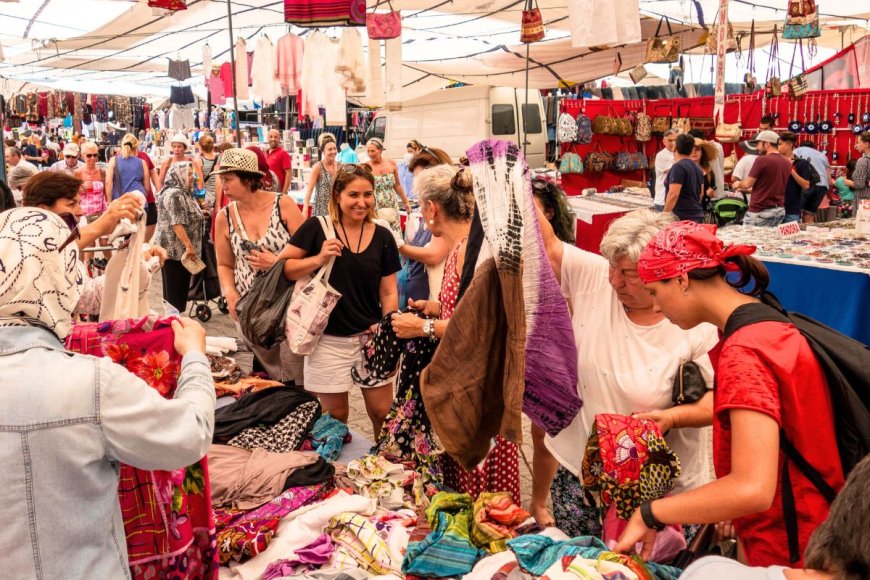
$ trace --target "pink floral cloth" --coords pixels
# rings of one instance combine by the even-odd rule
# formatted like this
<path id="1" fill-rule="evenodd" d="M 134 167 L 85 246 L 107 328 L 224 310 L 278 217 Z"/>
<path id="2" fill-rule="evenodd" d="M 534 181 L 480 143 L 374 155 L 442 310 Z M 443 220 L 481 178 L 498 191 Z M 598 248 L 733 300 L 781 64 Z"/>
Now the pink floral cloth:
<path id="1" fill-rule="evenodd" d="M 218 578 L 218 567 L 216 535 L 208 474 L 207 460 L 204 456 L 201 461 L 182 469 L 171 471 L 145 471 L 122 464 L 120 469 L 119 498 L 125 528 L 130 570 L 134 580 L 157 578 L 173 580 L 194 580 Z M 166 398 L 171 398 L 176 388 L 181 358 L 174 348 L 174 335 L 168 318 L 147 317 L 140 320 L 126 320 L 76 324 L 66 342 L 68 350 L 100 357 L 107 356 L 141 378 Z"/>

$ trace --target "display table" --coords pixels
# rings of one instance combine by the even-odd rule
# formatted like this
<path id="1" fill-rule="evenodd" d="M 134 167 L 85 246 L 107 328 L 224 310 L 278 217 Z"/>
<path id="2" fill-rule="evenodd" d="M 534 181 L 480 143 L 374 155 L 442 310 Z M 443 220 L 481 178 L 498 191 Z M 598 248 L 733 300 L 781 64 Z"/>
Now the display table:
<path id="1" fill-rule="evenodd" d="M 813 227 L 794 237 L 783 239 L 777 237 L 775 228 L 755 228 L 735 226 L 720 229 L 717 235 L 727 242 L 755 244 L 758 248 L 755 256 L 762 260 L 770 273 L 770 290 L 776 295 L 787 310 L 799 312 L 816 319 L 866 344 L 870 343 L 870 236 L 857 234 L 854 230 Z"/>
<path id="2" fill-rule="evenodd" d="M 625 193 L 612 194 L 600 193 L 592 195 L 568 197 L 568 203 L 576 218 L 576 245 L 583 250 L 598 254 L 601 242 L 611 222 L 618 218 L 635 209 L 652 207 L 652 200 L 647 196 L 641 196 Z"/>

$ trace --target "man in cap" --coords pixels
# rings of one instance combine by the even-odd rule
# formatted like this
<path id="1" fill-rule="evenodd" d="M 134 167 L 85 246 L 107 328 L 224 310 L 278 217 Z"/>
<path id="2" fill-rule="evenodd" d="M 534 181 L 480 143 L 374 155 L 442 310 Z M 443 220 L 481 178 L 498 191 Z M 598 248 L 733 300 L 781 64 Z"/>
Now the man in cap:
<path id="1" fill-rule="evenodd" d="M 76 170 L 84 166 L 84 163 L 79 159 L 80 151 L 79 146 L 73 143 L 67 143 L 63 150 L 63 159 L 51 165 L 50 170 L 55 171 L 62 171 L 72 176 Z"/>
<path id="2" fill-rule="evenodd" d="M 757 148 L 759 155 L 746 178 L 734 183 L 735 189 L 747 190 L 752 188 L 752 195 L 749 207 L 744 219 L 744 225 L 770 227 L 775 227 L 782 223 L 785 217 L 785 192 L 792 170 L 792 163 L 778 152 L 779 135 L 773 131 L 761 131 L 752 143 Z"/>

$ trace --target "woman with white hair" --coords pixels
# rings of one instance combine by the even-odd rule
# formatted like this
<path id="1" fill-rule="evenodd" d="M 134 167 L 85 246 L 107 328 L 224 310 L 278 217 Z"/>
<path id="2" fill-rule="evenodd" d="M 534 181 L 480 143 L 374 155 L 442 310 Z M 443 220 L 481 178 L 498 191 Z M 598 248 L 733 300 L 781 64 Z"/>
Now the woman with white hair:
<path id="1" fill-rule="evenodd" d="M 646 243 L 674 217 L 648 210 L 636 210 L 613 222 L 601 243 L 599 256 L 558 240 L 543 215 L 539 220 L 552 267 L 569 302 L 578 356 L 578 393 L 585 403 L 574 421 L 555 437 L 547 436 L 544 443 L 553 458 L 542 458 L 535 476 L 552 480 L 551 495 L 556 526 L 572 537 L 583 535 L 601 535 L 602 515 L 598 507 L 591 505 L 582 486 L 581 467 L 589 433 L 597 413 L 616 413 L 654 420 L 659 426 L 681 462 L 682 475 L 676 480 L 674 494 L 701 485 L 709 480 L 710 460 L 706 432 L 698 428 L 712 424 L 712 390 L 695 403 L 673 407 L 672 394 L 674 380 L 682 363 L 693 361 L 699 366 L 708 388 L 712 388 L 712 368 L 707 352 L 717 343 L 717 331 L 712 325 L 701 325 L 689 331 L 681 330 L 654 309 L 652 299 L 637 275 L 637 261 Z"/>
<path id="2" fill-rule="evenodd" d="M 164 187 L 166 178 L 169 170 L 172 166 L 178 163 L 189 163 L 193 173 L 200 183 L 204 183 L 201 161 L 187 154 L 190 148 L 190 143 L 187 137 L 183 133 L 178 133 L 170 139 L 170 148 L 172 155 L 163 162 L 159 171 L 157 184 L 158 190 Z"/>
<path id="3" fill-rule="evenodd" d="M 0 272 L 0 413 L 0 487 L 5 491 L 0 513 L 3 524 L 3 576 L 18 578 L 130 578 L 124 524 L 118 494 L 118 463 L 150 470 L 177 470 L 198 461 L 207 451 L 213 435 L 215 393 L 205 352 L 205 330 L 191 320 L 172 322 L 175 350 L 182 356 L 174 398 L 164 399 L 157 390 L 108 357 L 98 358 L 66 351 L 63 342 L 71 332 L 72 312 L 79 301 L 83 279 L 78 264 L 77 230 L 71 230 L 60 215 L 34 206 L 0 213 L 0 250 L 4 267 Z"/>
<path id="4" fill-rule="evenodd" d="M 375 178 L 375 210 L 378 218 L 387 221 L 394 232 L 401 233 L 401 222 L 399 214 L 399 197 L 409 216 L 412 210 L 410 202 L 404 190 L 400 180 L 396 163 L 390 159 L 383 157 L 384 145 L 382 140 L 378 138 L 372 138 L 367 143 L 367 152 L 372 172 Z"/>

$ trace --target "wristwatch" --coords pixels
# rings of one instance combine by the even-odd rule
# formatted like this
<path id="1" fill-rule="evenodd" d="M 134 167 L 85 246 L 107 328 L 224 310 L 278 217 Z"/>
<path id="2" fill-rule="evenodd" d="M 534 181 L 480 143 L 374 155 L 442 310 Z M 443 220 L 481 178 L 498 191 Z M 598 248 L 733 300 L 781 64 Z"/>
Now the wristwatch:
<path id="1" fill-rule="evenodd" d="M 646 501 L 641 504 L 640 509 L 642 519 L 645 525 L 649 528 L 658 531 L 663 530 L 667 525 L 656 519 L 651 510 L 651 501 Z"/>
<path id="2" fill-rule="evenodd" d="M 426 319 L 423 323 L 423 331 L 425 335 L 429 337 L 429 339 L 434 341 L 436 337 L 435 336 L 435 319 Z"/>

